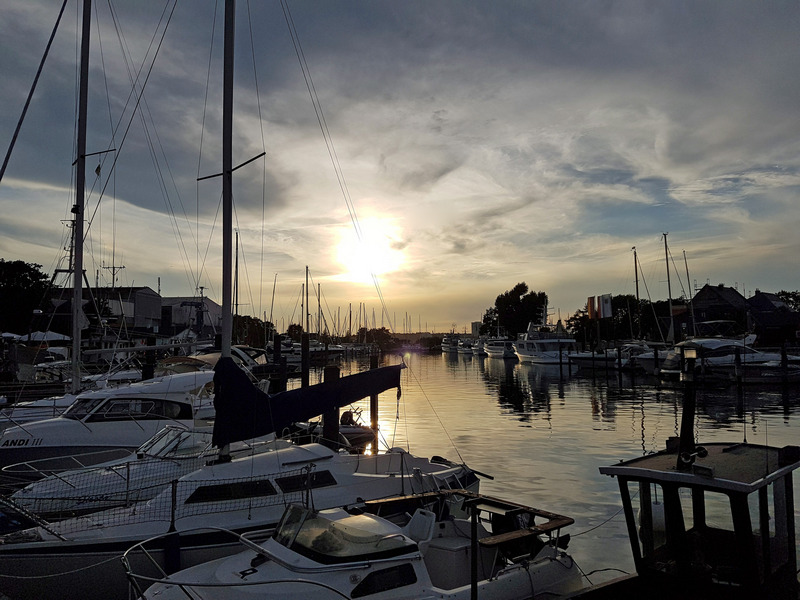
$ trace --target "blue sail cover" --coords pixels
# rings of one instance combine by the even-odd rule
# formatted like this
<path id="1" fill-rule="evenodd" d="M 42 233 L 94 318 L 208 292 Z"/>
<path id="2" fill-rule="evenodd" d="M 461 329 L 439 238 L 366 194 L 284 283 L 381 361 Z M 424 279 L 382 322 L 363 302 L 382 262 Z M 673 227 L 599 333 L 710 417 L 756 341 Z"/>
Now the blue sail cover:
<path id="1" fill-rule="evenodd" d="M 404 365 L 394 365 L 371 370 L 312 386 L 269 395 L 255 387 L 245 372 L 230 357 L 220 358 L 215 367 L 214 384 L 214 404 L 216 413 L 212 441 L 213 445 L 220 448 L 227 444 L 281 431 L 295 422 L 308 420 L 331 410 L 396 387 L 400 387 L 400 373 Z"/>

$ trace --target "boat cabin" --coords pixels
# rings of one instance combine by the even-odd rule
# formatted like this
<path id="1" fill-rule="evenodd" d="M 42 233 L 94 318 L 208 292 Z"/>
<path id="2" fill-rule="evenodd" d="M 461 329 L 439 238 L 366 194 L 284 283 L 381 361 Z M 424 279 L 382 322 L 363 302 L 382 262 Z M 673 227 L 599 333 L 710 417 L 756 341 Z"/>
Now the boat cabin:
<path id="1" fill-rule="evenodd" d="M 780 448 L 742 443 L 714 443 L 694 448 L 692 454 L 680 453 L 680 440 L 671 437 L 666 450 L 599 469 L 603 473 L 617 478 L 637 572 L 635 577 L 611 582 L 579 596 L 587 598 L 628 598 L 647 593 L 648 598 L 741 598 L 798 599 L 792 471 L 800 466 L 800 448 L 793 446 Z"/>

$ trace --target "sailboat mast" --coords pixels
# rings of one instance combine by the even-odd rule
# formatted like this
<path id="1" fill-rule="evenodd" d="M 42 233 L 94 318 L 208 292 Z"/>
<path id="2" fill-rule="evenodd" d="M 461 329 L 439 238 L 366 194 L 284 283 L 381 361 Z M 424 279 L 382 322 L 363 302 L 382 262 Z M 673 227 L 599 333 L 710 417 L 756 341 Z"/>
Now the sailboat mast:
<path id="1" fill-rule="evenodd" d="M 89 49 L 91 22 L 91 0 L 84 0 L 83 7 L 79 95 L 76 171 L 76 200 L 72 210 L 74 216 L 73 235 L 74 239 L 73 264 L 72 340 L 72 374 L 71 391 L 76 394 L 80 385 L 80 357 L 82 324 L 80 317 L 82 306 L 83 247 L 83 228 L 85 189 L 86 145 L 88 102 L 88 83 Z"/>
<path id="2" fill-rule="evenodd" d="M 641 339 L 642 335 L 641 330 L 642 326 L 641 319 L 641 306 L 639 292 L 638 265 L 638 260 L 636 248 L 634 245 L 632 248 L 634 256 L 635 280 L 635 287 L 637 307 L 638 338 Z"/>
<path id="3" fill-rule="evenodd" d="M 669 315 L 670 323 L 669 331 L 667 337 L 668 341 L 673 342 L 675 338 L 673 310 L 672 301 L 669 268 L 669 257 L 667 241 L 668 233 L 664 233 L 665 260 L 667 276 L 668 294 Z"/>
<path id="4" fill-rule="evenodd" d="M 235 4 L 235 0 L 225 0 L 225 25 L 223 91 L 223 196 L 223 247 L 222 251 L 223 267 L 222 296 L 222 323 L 221 356 L 231 357 L 232 323 L 232 193 L 232 170 L 233 94 L 234 68 Z"/>
<path id="5" fill-rule="evenodd" d="M 304 310 L 305 326 L 305 333 L 310 333 L 309 321 L 310 313 L 308 305 L 308 291 L 309 271 L 308 266 L 306 266 L 305 273 L 305 306 Z"/>

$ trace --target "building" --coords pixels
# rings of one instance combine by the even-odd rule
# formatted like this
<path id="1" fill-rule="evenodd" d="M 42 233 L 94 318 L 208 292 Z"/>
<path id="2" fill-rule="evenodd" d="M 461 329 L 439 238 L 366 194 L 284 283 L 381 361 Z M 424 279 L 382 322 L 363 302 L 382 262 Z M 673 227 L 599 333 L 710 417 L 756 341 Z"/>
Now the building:
<path id="1" fill-rule="evenodd" d="M 205 338 L 212 338 L 221 328 L 222 311 L 220 305 L 206 297 L 166 297 L 161 299 L 161 316 L 162 328 L 165 335 L 177 336 L 183 331 L 190 330 L 200 337 Z"/>

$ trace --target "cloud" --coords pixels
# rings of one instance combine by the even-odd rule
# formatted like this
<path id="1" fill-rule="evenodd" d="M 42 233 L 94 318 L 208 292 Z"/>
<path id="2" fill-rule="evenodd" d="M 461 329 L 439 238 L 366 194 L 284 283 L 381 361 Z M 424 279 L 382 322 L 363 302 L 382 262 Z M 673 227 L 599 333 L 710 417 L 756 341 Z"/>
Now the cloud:
<path id="1" fill-rule="evenodd" d="M 524 280 L 566 312 L 580 308 L 589 294 L 630 288 L 631 247 L 636 245 L 651 272 L 653 292 L 662 294 L 663 232 L 689 255 L 693 278 L 749 282 L 763 289 L 792 288 L 800 180 L 800 123 L 797 119 L 800 8 L 795 4 L 580 2 L 335 2 L 290 6 L 311 79 L 304 79 L 281 10 L 271 3 L 240 7 L 237 28 L 234 162 L 238 165 L 264 151 L 267 155 L 235 172 L 235 201 L 250 285 L 269 292 L 275 272 L 287 290 L 278 303 L 290 311 L 306 264 L 330 287 L 329 302 L 345 304 L 373 292 L 323 280 L 341 273 L 332 256 L 338 230 L 351 226 L 351 206 L 357 218 L 387 217 L 397 226 L 390 245 L 405 255 L 407 268 L 388 277 L 384 297 L 401 312 L 423 313 L 441 329 L 473 319 L 503 291 Z M 218 292 L 219 179 L 196 180 L 221 171 L 221 17 L 213 2 L 178 4 L 149 79 L 140 113 L 130 120 L 129 74 L 143 65 L 164 7 L 117 6 L 129 63 L 122 58 L 105 7 L 97 6 L 104 55 L 92 54 L 89 151 L 117 148 L 102 168 L 104 186 L 112 158 L 117 161 L 92 232 L 93 266 L 108 261 L 115 213 L 117 253 L 125 258 L 127 280 L 155 282 L 186 296 L 199 284 Z M 64 245 L 62 219 L 68 219 L 73 163 L 76 11 L 68 11 L 0 190 L 2 256 L 56 265 Z M 0 25 L 0 138 L 9 140 L 55 16 L 52 2 L 12 0 Z"/>

